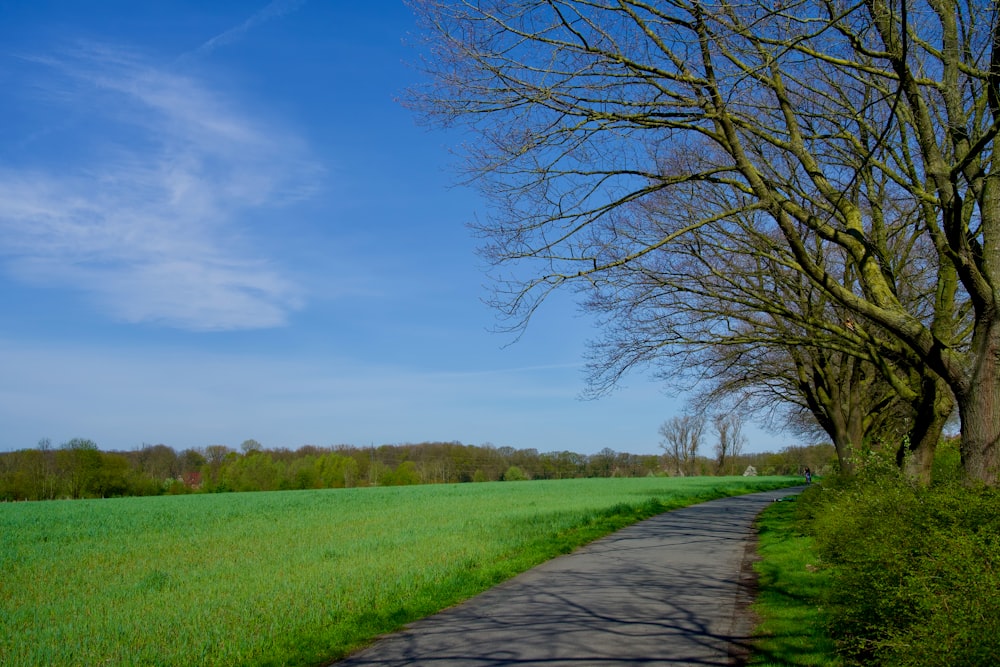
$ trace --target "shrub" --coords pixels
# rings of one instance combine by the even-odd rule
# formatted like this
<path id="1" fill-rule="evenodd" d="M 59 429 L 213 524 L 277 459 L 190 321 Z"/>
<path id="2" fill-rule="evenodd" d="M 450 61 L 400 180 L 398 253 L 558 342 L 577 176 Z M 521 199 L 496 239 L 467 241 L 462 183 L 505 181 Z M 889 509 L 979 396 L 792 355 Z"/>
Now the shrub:
<path id="1" fill-rule="evenodd" d="M 832 613 L 831 631 L 847 664 L 880 665 L 975 665 L 1000 664 L 1000 491 L 949 484 L 922 489 L 874 461 L 863 461 L 855 481 L 804 496 L 803 510 L 814 517 L 812 524 L 819 552 L 834 574 L 829 600 Z"/>
<path id="2" fill-rule="evenodd" d="M 523 481 L 527 480 L 527 477 L 523 470 L 517 466 L 511 465 L 503 475 L 503 481 Z"/>
<path id="3" fill-rule="evenodd" d="M 942 484 L 959 483 L 963 478 L 963 472 L 958 438 L 952 438 L 939 443 L 936 448 L 932 464 L 931 478 L 934 484 Z"/>

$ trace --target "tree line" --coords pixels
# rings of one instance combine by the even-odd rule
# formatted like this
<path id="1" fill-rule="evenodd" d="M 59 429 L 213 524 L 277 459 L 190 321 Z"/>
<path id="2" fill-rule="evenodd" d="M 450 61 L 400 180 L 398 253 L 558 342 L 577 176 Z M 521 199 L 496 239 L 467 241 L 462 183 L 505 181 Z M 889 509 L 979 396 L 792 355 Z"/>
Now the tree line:
<path id="1" fill-rule="evenodd" d="M 178 451 L 166 444 L 146 445 L 132 451 L 102 451 L 91 439 L 75 438 L 55 448 L 45 439 L 36 447 L 0 454 L 0 500 L 7 501 L 118 497 L 129 496 L 306 489 L 595 477 L 634 477 L 654 475 L 688 475 L 741 474 L 751 465 L 760 475 L 800 474 L 806 465 L 816 471 L 830 470 L 836 459 L 832 445 L 787 448 L 778 453 L 738 454 L 722 469 L 717 458 L 692 454 L 679 468 L 668 453 L 644 455 L 616 452 L 608 447 L 590 456 L 567 451 L 541 453 L 537 450 L 489 445 L 468 445 L 457 442 L 435 442 L 358 447 L 350 445 L 323 447 L 307 445 L 294 450 L 283 448 L 266 449 L 255 440 L 247 440 L 236 449 L 221 444 Z"/>

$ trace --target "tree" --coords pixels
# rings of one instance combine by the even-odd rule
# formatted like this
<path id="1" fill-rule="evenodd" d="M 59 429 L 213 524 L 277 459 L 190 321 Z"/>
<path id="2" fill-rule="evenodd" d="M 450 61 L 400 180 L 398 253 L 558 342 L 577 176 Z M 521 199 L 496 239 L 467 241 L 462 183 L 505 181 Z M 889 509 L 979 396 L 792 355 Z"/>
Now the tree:
<path id="1" fill-rule="evenodd" d="M 295 489 L 303 489 L 320 488 L 320 482 L 316 463 L 319 458 L 317 454 L 304 452 L 300 449 L 298 455 L 289 462 L 286 471 L 286 477 L 282 488 Z"/>
<path id="2" fill-rule="evenodd" d="M 22 450 L 14 452 L 0 454 L 0 500 L 6 501 L 15 500 L 38 500 L 44 498 L 44 481 L 43 472 L 44 462 L 39 450 Z"/>
<path id="3" fill-rule="evenodd" d="M 665 450 L 667 458 L 671 463 L 676 475 L 695 475 L 695 465 L 705 423 L 704 416 L 689 414 L 681 416 L 675 416 L 663 423 L 660 427 L 659 432 L 662 438 L 660 446 Z"/>
<path id="4" fill-rule="evenodd" d="M 263 447 L 259 442 L 253 439 L 247 439 L 241 443 L 240 448 L 244 455 L 248 456 L 262 451 Z"/>
<path id="5" fill-rule="evenodd" d="M 997 4 L 983 0 L 928 0 L 892 5 L 884 0 L 714 3 L 544 0 L 453 2 L 420 1 L 416 5 L 430 36 L 432 84 L 413 100 L 429 119 L 467 123 L 480 137 L 469 151 L 469 167 L 498 206 L 478 228 L 485 238 L 483 252 L 496 266 L 496 302 L 516 328 L 524 326 L 549 293 L 564 286 L 590 289 L 614 268 L 651 254 L 670 254 L 679 242 L 696 243 L 706 230 L 732 229 L 748 242 L 768 238 L 764 256 L 808 280 L 854 320 L 872 323 L 902 356 L 911 355 L 946 385 L 960 410 L 962 463 L 969 477 L 996 485 L 1000 471 L 1000 186 L 994 140 L 1000 127 L 1000 25 Z M 655 238 L 633 238 L 620 232 L 620 222 L 635 214 L 629 208 L 654 196 L 677 203 L 697 197 L 714 205 L 706 216 L 674 219 L 675 227 Z M 892 261 L 893 240 L 905 237 L 924 248 L 935 288 L 914 305 L 900 298 L 901 264 Z M 840 257 L 844 267 L 828 264 L 827 257 Z"/>
<path id="6" fill-rule="evenodd" d="M 547 478 L 558 479 L 578 477 L 585 466 L 585 461 L 582 455 L 565 450 L 557 452 L 550 452 L 542 455 L 543 463 L 547 472 Z"/>
<path id="7" fill-rule="evenodd" d="M 329 452 L 316 459 L 316 473 L 321 485 L 326 488 L 342 488 L 355 486 L 360 476 L 358 463 L 356 459 L 333 452 Z"/>
<path id="8" fill-rule="evenodd" d="M 590 476 L 601 477 L 610 477 L 614 476 L 616 452 L 608 447 L 604 447 L 598 452 L 588 458 L 588 470 Z"/>
<path id="9" fill-rule="evenodd" d="M 716 474 L 723 474 L 732 473 L 732 462 L 741 455 L 746 439 L 742 432 L 743 426 L 743 420 L 738 414 L 731 412 L 720 412 L 712 416 L 712 426 L 716 433 L 717 439 L 715 446 L 716 460 Z"/>
<path id="10" fill-rule="evenodd" d="M 204 448 L 204 458 L 207 465 L 213 466 L 217 466 L 222 464 L 233 451 L 227 446 L 223 445 L 210 445 Z"/>
<path id="11" fill-rule="evenodd" d="M 89 483 L 87 490 L 95 496 L 104 498 L 130 495 L 134 490 L 129 483 L 129 460 L 121 454 L 99 452 L 99 465 Z"/>
<path id="12" fill-rule="evenodd" d="M 400 486 L 420 484 L 421 480 L 415 461 L 403 461 L 394 469 L 387 466 L 382 467 L 378 476 L 377 480 L 378 486 Z"/>
<path id="13" fill-rule="evenodd" d="M 140 472 L 148 475 L 161 485 L 168 480 L 179 478 L 182 473 L 183 461 L 171 447 L 163 444 L 151 445 L 143 444 L 136 457 L 137 466 Z"/>
<path id="14" fill-rule="evenodd" d="M 228 490 L 235 491 L 269 491 L 278 489 L 283 471 L 280 465 L 273 460 L 270 454 L 266 452 L 254 451 L 254 453 L 243 456 L 234 456 L 228 459 L 221 469 L 220 473 L 222 485 Z"/>
<path id="15" fill-rule="evenodd" d="M 224 484 L 222 473 L 223 467 L 227 461 L 234 456 L 234 452 L 228 446 L 222 445 L 210 445 L 204 448 L 204 457 L 205 462 L 201 470 L 201 482 L 206 489 L 214 491 L 219 490 L 227 490 Z M 195 457 L 188 457 L 192 459 Z"/>
<path id="16" fill-rule="evenodd" d="M 43 438 L 38 441 L 38 447 L 42 460 L 42 490 L 41 499 L 53 499 L 57 496 L 58 479 L 56 473 L 55 453 L 52 451 L 50 438 Z"/>
<path id="17" fill-rule="evenodd" d="M 925 366 L 874 325 L 849 316 L 804 277 L 770 260 L 763 251 L 771 241 L 759 239 L 747 245 L 743 233 L 705 227 L 695 243 L 676 242 L 671 253 L 648 254 L 610 269 L 594 289 L 586 306 L 600 313 L 605 335 L 591 349 L 590 382 L 596 394 L 608 389 L 631 367 L 648 362 L 661 368 L 661 377 L 677 385 L 679 376 L 711 377 L 695 402 L 709 404 L 722 399 L 773 417 L 783 411 L 797 427 L 807 415 L 814 421 L 805 432 L 825 431 L 835 444 L 842 469 L 849 470 L 854 446 L 874 441 L 909 442 L 910 456 L 900 458 L 915 467 L 914 476 L 928 478 L 934 448 L 954 404 L 949 391 Z M 919 264 L 920 254 L 907 244 L 894 256 L 906 274 L 905 285 L 898 290 L 900 297 L 916 304 L 921 294 L 933 290 L 933 281 L 923 272 L 905 268 Z M 632 236 L 664 232 L 655 228 L 666 215 L 698 217 L 702 204 L 669 207 L 669 214 L 650 210 L 621 226 Z M 826 257 L 827 263 L 845 266 L 837 257 Z"/>
<path id="18" fill-rule="evenodd" d="M 85 497 L 93 491 L 102 466 L 102 458 L 96 443 L 88 439 L 74 438 L 63 444 L 57 452 L 56 461 L 64 486 L 70 497 L 76 499 Z"/>

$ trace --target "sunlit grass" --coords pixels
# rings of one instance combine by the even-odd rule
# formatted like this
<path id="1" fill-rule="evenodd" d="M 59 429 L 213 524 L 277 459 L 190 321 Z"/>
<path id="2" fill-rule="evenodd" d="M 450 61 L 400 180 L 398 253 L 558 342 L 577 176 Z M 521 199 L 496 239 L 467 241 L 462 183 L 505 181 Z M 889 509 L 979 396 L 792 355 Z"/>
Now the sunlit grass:
<path id="1" fill-rule="evenodd" d="M 642 478 L 447 485 L 0 504 L 0 665 L 307 665 L 335 659 L 381 633 L 460 601 L 536 564 L 635 521 L 669 509 L 712 498 L 786 486 L 796 482 L 788 478 Z"/>
<path id="2" fill-rule="evenodd" d="M 821 602 L 824 592 L 830 585 L 829 573 L 822 568 L 813 548 L 812 539 L 796 530 L 795 497 L 771 504 L 758 519 L 759 540 L 758 552 L 762 560 L 755 564 L 759 575 L 757 598 L 753 608 L 761 622 L 756 631 L 755 652 L 749 664 L 757 666 L 835 666 L 841 664 L 835 655 L 835 644 L 826 632 L 826 616 Z"/>

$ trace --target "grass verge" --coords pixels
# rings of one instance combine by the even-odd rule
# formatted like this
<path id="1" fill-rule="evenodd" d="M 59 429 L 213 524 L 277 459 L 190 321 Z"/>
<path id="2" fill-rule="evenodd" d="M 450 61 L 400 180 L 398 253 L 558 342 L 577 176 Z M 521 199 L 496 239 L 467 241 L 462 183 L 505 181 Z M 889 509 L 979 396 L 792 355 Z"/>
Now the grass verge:
<path id="1" fill-rule="evenodd" d="M 760 622 L 756 630 L 750 665 L 774 667 L 827 665 L 836 666 L 841 664 L 835 653 L 835 644 L 826 631 L 827 616 L 822 603 L 823 596 L 831 584 L 829 571 L 821 566 L 815 551 L 813 539 L 801 532 L 796 514 L 796 497 L 790 497 L 769 506 L 758 518 L 758 553 L 761 559 L 754 565 L 759 575 L 757 597 L 752 609 Z"/>

